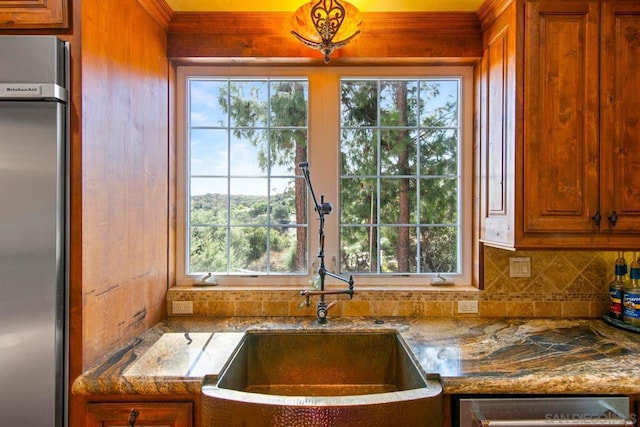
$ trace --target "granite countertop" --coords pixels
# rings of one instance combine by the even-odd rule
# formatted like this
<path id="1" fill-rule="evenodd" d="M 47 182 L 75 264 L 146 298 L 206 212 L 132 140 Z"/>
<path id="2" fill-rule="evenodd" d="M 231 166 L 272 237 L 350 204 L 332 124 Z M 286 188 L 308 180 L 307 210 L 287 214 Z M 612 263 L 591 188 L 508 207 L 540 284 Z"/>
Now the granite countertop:
<path id="1" fill-rule="evenodd" d="M 246 329 L 335 330 L 369 330 L 392 329 L 400 332 L 426 373 L 439 375 L 445 394 L 640 394 L 640 334 L 621 330 L 607 324 L 599 319 L 565 319 L 381 318 L 331 318 L 326 326 L 317 325 L 314 318 L 283 317 L 279 318 L 236 317 L 232 318 L 171 318 L 157 324 L 129 345 L 110 355 L 75 381 L 71 390 L 77 394 L 200 394 L 203 375 L 217 375 Z M 382 320 L 383 324 L 376 324 L 373 320 Z"/>

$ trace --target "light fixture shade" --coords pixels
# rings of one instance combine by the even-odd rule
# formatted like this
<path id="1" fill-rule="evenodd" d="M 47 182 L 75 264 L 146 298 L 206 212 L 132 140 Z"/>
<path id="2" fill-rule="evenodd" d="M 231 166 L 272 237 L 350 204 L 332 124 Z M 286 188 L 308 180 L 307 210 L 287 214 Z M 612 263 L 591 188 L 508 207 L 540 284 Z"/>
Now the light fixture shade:
<path id="1" fill-rule="evenodd" d="M 330 0 L 317 0 L 305 4 L 298 8 L 291 18 L 292 33 L 299 41 L 312 48 L 320 50 L 325 56 L 325 62 L 329 63 L 329 55 L 336 49 L 344 46 L 360 32 L 359 27 L 361 23 L 359 10 L 353 5 L 346 1 Z"/>

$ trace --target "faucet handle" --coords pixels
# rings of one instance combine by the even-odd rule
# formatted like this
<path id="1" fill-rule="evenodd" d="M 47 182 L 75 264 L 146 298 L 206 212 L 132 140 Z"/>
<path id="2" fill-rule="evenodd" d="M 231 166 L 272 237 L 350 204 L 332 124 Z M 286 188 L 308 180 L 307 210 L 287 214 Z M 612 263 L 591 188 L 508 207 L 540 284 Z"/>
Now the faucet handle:
<path id="1" fill-rule="evenodd" d="M 319 323 L 326 323 L 327 312 L 327 308 L 326 304 L 324 305 L 318 303 L 316 314 Z"/>
<path id="2" fill-rule="evenodd" d="M 316 314 L 317 314 L 318 322 L 322 323 L 326 323 L 327 312 L 334 306 L 337 304 L 337 300 L 333 301 L 332 302 L 328 304 L 323 300 L 322 300 L 318 302 Z"/>
<path id="3" fill-rule="evenodd" d="M 305 306 L 308 307 L 310 306 L 310 297 L 311 295 L 309 291 L 307 290 L 302 290 L 301 292 L 300 290 L 300 295 L 305 297 L 305 301 L 302 302 L 300 306 L 301 307 Z"/>

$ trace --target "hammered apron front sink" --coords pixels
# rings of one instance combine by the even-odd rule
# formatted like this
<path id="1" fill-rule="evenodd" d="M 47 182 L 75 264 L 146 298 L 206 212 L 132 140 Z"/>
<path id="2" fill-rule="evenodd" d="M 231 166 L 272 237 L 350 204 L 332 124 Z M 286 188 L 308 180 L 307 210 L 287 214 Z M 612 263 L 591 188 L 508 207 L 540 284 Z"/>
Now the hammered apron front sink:
<path id="1" fill-rule="evenodd" d="M 320 331 L 248 331 L 243 338 L 218 377 L 205 376 L 202 389 L 203 424 L 209 426 L 431 426 L 441 425 L 442 389 L 438 381 L 426 379 L 400 335 L 394 331 L 356 332 Z"/>

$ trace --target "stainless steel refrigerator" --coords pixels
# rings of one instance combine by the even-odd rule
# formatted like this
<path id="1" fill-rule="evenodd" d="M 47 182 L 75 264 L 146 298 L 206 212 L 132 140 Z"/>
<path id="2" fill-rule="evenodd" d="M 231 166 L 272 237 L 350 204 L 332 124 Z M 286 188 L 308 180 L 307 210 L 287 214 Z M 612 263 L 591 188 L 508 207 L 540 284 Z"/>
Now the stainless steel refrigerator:
<path id="1" fill-rule="evenodd" d="M 0 426 L 50 427 L 66 425 L 66 347 L 67 253 L 66 211 L 68 119 L 69 51 L 67 44 L 52 36 L 0 36 Z"/>

